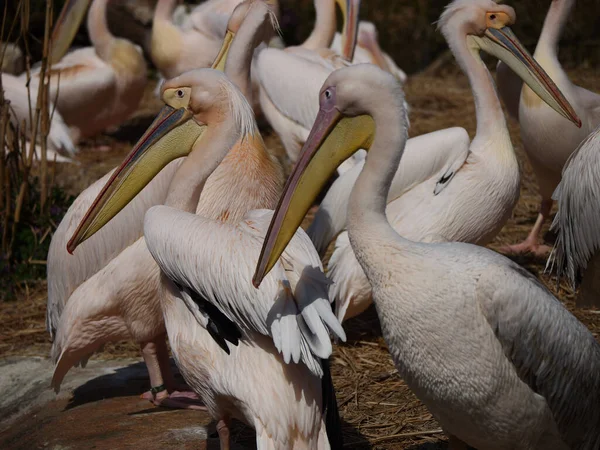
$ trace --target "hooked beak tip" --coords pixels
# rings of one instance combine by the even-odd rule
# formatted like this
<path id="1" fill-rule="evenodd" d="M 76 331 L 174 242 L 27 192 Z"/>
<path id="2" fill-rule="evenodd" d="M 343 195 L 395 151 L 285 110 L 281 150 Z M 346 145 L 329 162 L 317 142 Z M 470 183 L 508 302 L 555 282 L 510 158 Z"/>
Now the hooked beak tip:
<path id="1" fill-rule="evenodd" d="M 69 242 L 66 247 L 67 251 L 72 256 L 75 249 L 75 247 L 70 243 L 72 242 Z"/>

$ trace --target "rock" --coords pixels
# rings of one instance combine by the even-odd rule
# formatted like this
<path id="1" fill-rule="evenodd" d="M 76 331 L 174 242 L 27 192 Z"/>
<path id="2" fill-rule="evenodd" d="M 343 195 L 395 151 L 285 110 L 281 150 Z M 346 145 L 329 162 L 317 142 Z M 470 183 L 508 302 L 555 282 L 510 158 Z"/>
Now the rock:
<path id="1" fill-rule="evenodd" d="M 137 360 L 90 361 L 86 368 L 72 369 L 66 377 L 60 393 L 56 395 L 49 387 L 53 366 L 47 359 L 36 357 L 10 357 L 0 361 L 0 387 L 4 395 L 0 397 L 0 449 L 20 449 L 47 448 L 53 450 L 91 448 L 101 449 L 138 447 L 144 450 L 176 448 L 181 449 L 217 449 L 219 445 L 210 416 L 205 412 L 186 410 L 173 410 L 155 407 L 139 395 L 149 388 L 146 367 Z M 232 450 L 244 449 L 238 444 L 232 442 Z M 247 427 L 236 425 L 237 430 L 246 428 L 245 436 L 249 434 Z M 245 439 L 251 445 L 254 437 Z M 241 434 L 235 431 L 231 437 Z"/>

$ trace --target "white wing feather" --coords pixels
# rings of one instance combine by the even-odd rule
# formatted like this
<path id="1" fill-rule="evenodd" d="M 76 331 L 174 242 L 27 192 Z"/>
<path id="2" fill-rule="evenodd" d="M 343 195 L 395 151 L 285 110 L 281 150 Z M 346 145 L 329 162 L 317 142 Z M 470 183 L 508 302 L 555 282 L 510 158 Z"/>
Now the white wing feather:
<path id="1" fill-rule="evenodd" d="M 257 77 L 263 91 L 281 114 L 309 131 L 317 115 L 319 106 L 318 94 L 323 83 L 335 67 L 313 53 L 300 48 L 292 50 L 283 50 L 268 48 L 259 53 L 257 61 Z"/>
<path id="2" fill-rule="evenodd" d="M 53 101 L 58 96 L 57 105 L 61 111 L 65 108 L 71 111 L 72 107 L 65 106 L 68 102 L 73 102 L 78 105 L 83 97 L 87 104 L 101 104 L 115 95 L 116 75 L 113 68 L 98 57 L 93 47 L 87 47 L 70 52 L 62 58 L 60 62 L 52 66 L 52 71 L 50 87 L 50 97 Z M 31 85 L 37 87 L 39 80 L 39 71 L 32 71 Z"/>
<path id="3" fill-rule="evenodd" d="M 159 173 L 134 199 L 94 236 L 80 245 L 72 256 L 66 250 L 67 243 L 96 197 L 111 175 L 113 170 L 98 180 L 80 194 L 65 215 L 54 234 L 50 245 L 47 263 L 48 293 L 46 325 L 52 339 L 58 326 L 64 306 L 75 289 L 103 268 L 121 252 L 140 238 L 143 233 L 143 220 L 145 212 L 152 206 L 164 203 L 171 179 L 182 160 L 172 162 Z"/>
<path id="4" fill-rule="evenodd" d="M 11 121 L 20 126 L 25 122 L 26 132 L 29 134 L 31 127 L 29 119 L 30 115 L 29 113 L 30 109 L 28 93 L 25 85 L 25 81 L 21 78 L 6 74 L 2 74 L 2 86 L 5 93 L 5 98 L 10 99 L 11 110 Z M 48 136 L 49 147 L 54 150 L 65 152 L 70 155 L 76 154 L 76 149 L 70 135 L 69 130 L 62 117 L 58 111 L 54 110 L 54 105 L 50 103 L 50 110 L 52 114 L 52 119 Z M 37 94 L 37 90 L 35 86 L 30 87 L 31 107 L 31 111 L 35 114 Z"/>
<path id="5" fill-rule="evenodd" d="M 388 204 L 400 197 L 415 186 L 432 178 L 439 178 L 438 182 L 432 195 L 436 195 L 448 185 L 457 171 L 463 166 L 469 154 L 470 139 L 465 129 L 455 127 L 437 131 L 409 139 L 399 166 L 392 183 L 388 196 Z M 307 232 L 319 252 L 323 253 L 331 241 L 346 225 L 346 213 L 351 190 L 365 162 L 358 162 L 356 166 L 346 172 L 334 182 L 321 204 Z"/>
<path id="6" fill-rule="evenodd" d="M 593 281 L 586 278 L 595 277 L 595 263 L 590 262 L 600 249 L 600 233 L 598 229 L 600 218 L 600 143 L 600 126 L 586 138 L 572 155 L 563 170 L 561 182 L 555 191 L 553 197 L 558 203 L 558 211 L 552 224 L 552 229 L 558 232 L 555 248 L 549 261 L 550 266 L 555 264 L 559 276 L 565 273 L 574 287 L 578 274 L 585 272 L 583 285 L 577 302 L 578 306 L 598 305 L 600 301 Z M 590 270 L 586 270 L 591 263 Z"/>
<path id="7" fill-rule="evenodd" d="M 155 206 L 146 213 L 144 232 L 148 248 L 166 276 L 184 288 L 189 288 L 214 305 L 244 331 L 257 332 L 271 337 L 286 362 L 302 360 L 312 372 L 320 376 L 322 372 L 319 358 L 328 358 L 332 350 L 327 328 L 345 341 L 345 334 L 331 309 L 327 295 L 327 280 L 323 274 L 320 260 L 306 235 L 300 230 L 293 238 L 280 260 L 258 289 L 254 288 L 251 281 L 265 235 L 271 219 L 272 211 L 258 210 L 249 212 L 239 224 L 221 223 L 165 206 Z M 171 230 L 177 230 L 176 239 Z"/>
<path id="8" fill-rule="evenodd" d="M 590 130 L 595 130 L 600 124 L 600 95 L 579 86 L 573 85 L 573 92 L 576 98 L 576 104 L 580 107 L 585 110 L 585 113 L 581 115 L 581 119 L 586 122 Z"/>
<path id="9" fill-rule="evenodd" d="M 543 286 L 529 272 L 504 258 L 497 258 L 503 260 L 501 266 L 492 266 L 482 272 L 478 280 L 476 294 L 482 311 L 521 379 L 537 393 L 545 398 L 565 442 L 573 449 L 600 449 L 600 346 L 586 327 L 581 323 Z"/>

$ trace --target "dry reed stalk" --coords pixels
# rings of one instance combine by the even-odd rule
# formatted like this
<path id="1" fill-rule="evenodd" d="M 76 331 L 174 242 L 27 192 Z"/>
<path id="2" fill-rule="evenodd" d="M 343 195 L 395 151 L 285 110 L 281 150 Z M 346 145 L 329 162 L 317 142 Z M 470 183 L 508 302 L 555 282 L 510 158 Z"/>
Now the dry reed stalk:
<path id="1" fill-rule="evenodd" d="M 49 176 L 49 167 L 47 157 L 47 140 L 50 128 L 51 114 L 49 110 L 50 64 L 49 57 L 52 22 L 53 2 L 45 1 L 45 21 L 42 58 L 39 72 L 36 73 L 38 88 L 35 97 L 35 109 L 31 105 L 32 96 L 30 84 L 32 78 L 31 65 L 31 54 L 28 42 L 31 8 L 30 0 L 20 0 L 17 9 L 17 13 L 9 29 L 8 37 L 12 36 L 12 32 L 19 23 L 20 39 L 24 43 L 26 60 L 27 92 L 27 99 L 29 103 L 28 123 L 11 123 L 11 104 L 5 97 L 0 80 L 0 144 L 2 148 L 0 155 L 0 185 L 3 191 L 0 196 L 0 207 L 2 231 L 1 248 L 2 265 L 13 267 L 15 244 L 24 245 L 15 241 L 21 228 L 22 221 L 32 217 L 46 217 L 49 212 L 49 201 L 54 175 Z M 5 4 L 0 38 L 4 38 L 7 20 L 7 7 Z M 15 256 L 21 261 L 40 261 L 34 254 Z M 36 228 L 30 227 L 35 249 L 39 243 Z M 37 144 L 40 149 L 39 161 L 35 157 Z M 0 57 L 4 58 L 5 50 L 1 49 Z"/>
<path id="2" fill-rule="evenodd" d="M 40 74 L 41 83 L 38 92 L 38 109 L 41 116 L 41 139 L 40 143 L 41 147 L 41 183 L 40 210 L 45 211 L 46 202 L 48 197 L 48 176 L 47 153 L 47 139 L 49 131 L 49 122 L 50 118 L 48 98 L 49 94 L 50 76 L 48 65 L 50 53 L 50 33 L 52 25 L 52 18 L 53 2 L 47 0 L 46 7 L 44 42 L 42 64 L 42 68 Z"/>
<path id="3" fill-rule="evenodd" d="M 9 105 L 4 102 L 3 90 L 0 84 L 0 93 L 1 98 L 0 109 L 0 143 L 2 143 L 2 152 L 0 155 L 0 185 L 3 190 L 2 195 L 0 195 L 0 209 L 3 213 L 2 222 L 1 252 L 1 256 L 7 254 L 8 232 L 8 225 L 10 202 L 10 179 L 8 175 L 8 169 L 5 163 L 5 157 L 8 153 L 4 151 L 5 136 L 6 136 L 8 130 L 9 112 Z M 1 85 L 1 76 L 0 78 L 0 83 Z"/>

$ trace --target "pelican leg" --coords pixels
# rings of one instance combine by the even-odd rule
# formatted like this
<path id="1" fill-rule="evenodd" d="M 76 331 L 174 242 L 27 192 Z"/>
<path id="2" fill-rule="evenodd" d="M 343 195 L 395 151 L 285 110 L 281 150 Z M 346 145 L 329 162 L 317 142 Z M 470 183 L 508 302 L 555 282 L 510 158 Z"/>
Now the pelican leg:
<path id="1" fill-rule="evenodd" d="M 224 418 L 219 420 L 216 426 L 216 429 L 218 433 L 220 441 L 220 450 L 230 450 L 230 432 L 229 428 L 228 419 Z"/>
<path id="2" fill-rule="evenodd" d="M 504 246 L 500 248 L 501 252 L 509 255 L 530 254 L 537 256 L 544 257 L 548 255 L 551 249 L 548 245 L 540 244 L 540 235 L 543 225 L 548 217 L 549 217 L 552 205 L 552 199 L 542 199 L 538 216 L 536 221 L 531 231 L 525 240 L 518 244 Z"/>
<path id="3" fill-rule="evenodd" d="M 163 335 L 153 341 L 156 347 L 156 351 L 163 380 L 168 392 L 181 391 L 192 391 L 186 384 L 177 383 L 171 369 L 171 364 L 168 349 L 166 343 L 166 336 Z"/>
<path id="4" fill-rule="evenodd" d="M 147 342 L 141 345 L 142 354 L 148 370 L 152 389 L 141 396 L 147 399 L 157 406 L 182 409 L 206 410 L 195 393 L 191 392 L 183 392 L 175 391 L 170 394 L 163 376 L 165 367 L 166 369 L 167 381 L 174 385 L 174 380 L 170 369 L 166 344 L 163 336 L 155 340 Z"/>
<path id="5" fill-rule="evenodd" d="M 178 383 L 175 378 L 171 369 L 171 364 L 168 349 L 166 343 L 166 336 L 163 335 L 155 340 L 154 342 L 156 346 L 157 353 L 163 379 L 169 393 L 169 398 L 172 399 L 180 398 L 187 399 L 199 400 L 198 396 L 186 383 Z"/>

